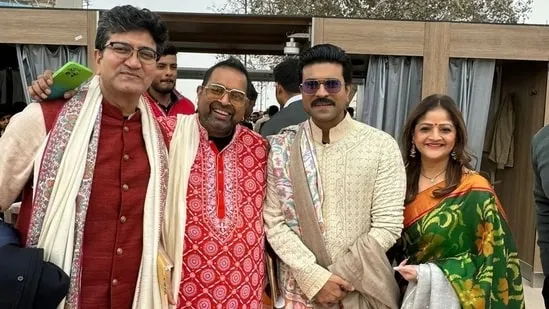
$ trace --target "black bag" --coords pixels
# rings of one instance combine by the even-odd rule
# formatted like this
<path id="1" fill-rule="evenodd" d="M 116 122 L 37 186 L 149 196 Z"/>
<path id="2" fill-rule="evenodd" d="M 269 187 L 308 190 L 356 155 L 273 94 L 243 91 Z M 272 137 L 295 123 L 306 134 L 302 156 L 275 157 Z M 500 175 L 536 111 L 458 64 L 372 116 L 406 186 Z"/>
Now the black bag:
<path id="1" fill-rule="evenodd" d="M 52 263 L 43 261 L 43 249 L 35 248 L 24 248 L 20 247 L 18 233 L 13 227 L 1 220 L 0 221 L 0 309 L 55 309 L 68 292 L 70 280 L 67 274 L 57 266 Z"/>

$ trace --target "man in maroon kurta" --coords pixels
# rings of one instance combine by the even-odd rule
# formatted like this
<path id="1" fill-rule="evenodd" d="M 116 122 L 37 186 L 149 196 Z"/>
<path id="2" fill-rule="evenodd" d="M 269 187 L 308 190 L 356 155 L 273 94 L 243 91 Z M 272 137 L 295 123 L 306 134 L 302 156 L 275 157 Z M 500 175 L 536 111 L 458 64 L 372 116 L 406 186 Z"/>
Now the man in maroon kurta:
<path id="1" fill-rule="evenodd" d="M 103 99 L 95 167 L 84 227 L 84 235 L 81 247 L 82 257 L 79 278 L 81 282 L 76 303 L 68 302 L 69 308 L 87 309 L 106 308 L 131 308 L 142 261 L 144 206 L 151 168 L 143 134 L 142 116 L 152 111 L 137 108 L 141 95 L 150 86 L 155 73 L 158 53 L 167 40 L 167 27 L 155 14 L 146 9 L 140 10 L 130 5 L 114 8 L 102 14 L 99 21 L 96 42 L 95 58 Z M 22 205 L 18 227 L 22 233 L 23 245 L 26 241 L 33 212 L 32 180 L 33 169 L 41 168 L 34 165 L 34 160 L 64 105 L 64 101 L 42 104 L 31 103 L 22 113 L 14 117 L 0 141 L 0 206 L 2 210 L 7 209 L 24 188 L 24 201 Z"/>
<path id="2" fill-rule="evenodd" d="M 111 104 L 104 101 L 97 159 L 84 234 L 85 234 L 83 246 L 87 253 L 83 255 L 82 275 L 83 281 L 81 291 L 82 297 L 81 302 L 82 308 L 130 308 L 133 299 L 141 257 L 143 235 L 142 228 L 144 199 L 150 170 L 141 129 L 141 116 L 138 111 L 131 119 L 125 120 L 122 112 Z M 54 101 L 40 104 L 31 104 L 27 109 L 24 116 L 16 120 L 22 125 L 34 121 L 38 124 L 42 123 L 48 133 L 65 102 L 61 101 Z M 21 242 L 25 244 L 32 211 L 32 181 L 27 183 L 23 197 L 23 202 L 16 226 L 21 233 Z M 2 175 L 12 169 L 1 168 Z M 32 147 L 31 143 L 24 147 Z M 110 145 L 102 148 L 101 145 Z"/>

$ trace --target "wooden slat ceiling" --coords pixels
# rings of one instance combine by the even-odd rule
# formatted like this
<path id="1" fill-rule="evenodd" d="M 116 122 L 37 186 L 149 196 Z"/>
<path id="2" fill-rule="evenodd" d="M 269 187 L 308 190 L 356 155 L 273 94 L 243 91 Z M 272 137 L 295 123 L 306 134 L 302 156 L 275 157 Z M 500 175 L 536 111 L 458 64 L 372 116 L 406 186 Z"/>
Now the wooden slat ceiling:
<path id="1" fill-rule="evenodd" d="M 261 54 L 282 55 L 284 46 L 289 34 L 298 33 L 309 33 L 312 17 L 263 16 L 241 15 L 212 14 L 178 13 L 158 12 L 162 19 L 167 22 L 169 28 L 171 41 L 176 45 L 181 52 L 215 53 L 234 54 Z"/>

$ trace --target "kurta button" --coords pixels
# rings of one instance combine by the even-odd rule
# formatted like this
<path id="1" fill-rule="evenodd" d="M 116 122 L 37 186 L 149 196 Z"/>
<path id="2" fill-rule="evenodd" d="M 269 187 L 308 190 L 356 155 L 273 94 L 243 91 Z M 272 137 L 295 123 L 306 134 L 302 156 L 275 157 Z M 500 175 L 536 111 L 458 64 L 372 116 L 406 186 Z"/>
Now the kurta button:
<path id="1" fill-rule="evenodd" d="M 124 132 L 129 132 L 129 128 L 126 126 L 123 127 Z"/>
<path id="2" fill-rule="evenodd" d="M 128 154 L 124 154 L 123 156 L 123 160 L 126 161 L 128 161 L 130 157 L 129 156 Z"/>
<path id="3" fill-rule="evenodd" d="M 126 217 L 125 216 L 121 216 L 120 218 L 120 222 L 123 223 L 127 222 L 126 221 Z"/>
<path id="4" fill-rule="evenodd" d="M 123 184 L 122 188 L 124 191 L 128 191 L 129 190 L 129 186 L 127 184 Z"/>
<path id="5" fill-rule="evenodd" d="M 24 279 L 24 277 L 22 276 L 18 276 L 17 279 L 19 282 L 23 281 Z"/>
<path id="6" fill-rule="evenodd" d="M 112 285 L 115 286 L 119 285 L 118 284 L 118 280 L 117 279 L 113 279 L 112 281 Z"/>
<path id="7" fill-rule="evenodd" d="M 118 248 L 116 251 L 117 256 L 118 255 L 122 255 L 123 251 L 123 249 L 122 248 Z"/>

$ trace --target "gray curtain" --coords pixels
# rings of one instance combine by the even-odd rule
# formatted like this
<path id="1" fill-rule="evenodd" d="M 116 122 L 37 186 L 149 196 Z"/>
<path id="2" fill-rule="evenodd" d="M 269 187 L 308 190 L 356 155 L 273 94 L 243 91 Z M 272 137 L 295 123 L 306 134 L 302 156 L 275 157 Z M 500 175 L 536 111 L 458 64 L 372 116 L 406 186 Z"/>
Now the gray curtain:
<path id="1" fill-rule="evenodd" d="M 468 133 L 468 146 L 475 157 L 473 161 L 473 166 L 476 170 L 480 169 L 484 145 L 485 135 L 491 100 L 493 82 L 495 66 L 495 60 L 473 59 L 450 59 L 450 74 L 448 84 L 448 95 L 452 97 L 456 102 L 463 115 L 466 125 Z"/>
<path id="2" fill-rule="evenodd" d="M 422 83 L 422 57 L 370 56 L 365 83 L 363 100 L 357 104 L 357 119 L 390 134 L 398 140 L 408 115 L 415 105 L 419 103 L 421 99 Z"/>
<path id="3" fill-rule="evenodd" d="M 26 89 L 32 82 L 34 80 L 47 69 L 54 71 L 58 69 L 69 61 L 74 61 L 83 65 L 87 65 L 87 52 L 86 47 L 80 46 L 68 46 L 34 45 L 17 45 L 17 54 L 19 65 L 19 67 L 24 89 Z M 26 90 L 25 93 L 26 101 L 30 102 L 31 100 Z"/>
<path id="4" fill-rule="evenodd" d="M 503 66 L 500 64 L 495 66 L 494 79 L 490 101 L 490 105 L 488 114 L 487 119 L 487 126 L 485 132 L 485 136 L 483 152 L 488 153 L 490 152 L 495 128 L 495 124 L 497 119 L 497 113 L 499 109 L 501 101 L 502 89 L 502 80 Z"/>

